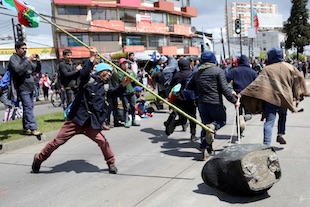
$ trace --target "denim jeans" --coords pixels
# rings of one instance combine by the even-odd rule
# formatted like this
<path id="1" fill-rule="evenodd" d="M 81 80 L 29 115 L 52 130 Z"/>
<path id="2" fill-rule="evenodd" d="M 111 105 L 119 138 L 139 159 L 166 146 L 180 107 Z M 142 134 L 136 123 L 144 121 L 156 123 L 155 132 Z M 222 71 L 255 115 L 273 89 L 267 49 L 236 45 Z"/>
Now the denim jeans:
<path id="1" fill-rule="evenodd" d="M 33 98 L 34 94 L 33 92 L 25 91 L 20 91 L 19 94 L 22 104 L 23 108 L 23 120 L 22 118 L 23 125 L 23 129 L 28 129 L 35 130 L 37 129 L 37 125 L 33 112 L 34 106 L 34 102 Z"/>
<path id="2" fill-rule="evenodd" d="M 200 103 L 198 103 L 198 108 L 201 119 L 203 124 L 208 124 L 212 123 L 215 127 L 216 131 L 225 125 L 226 125 L 226 110 L 224 105 L 220 104 Z M 206 134 L 206 130 L 202 129 L 201 134 L 201 143 L 200 148 L 203 149 L 210 147 L 207 143 L 205 138 Z"/>
<path id="3" fill-rule="evenodd" d="M 282 107 L 276 106 L 272 104 L 265 102 L 263 107 L 264 111 L 264 114 L 266 118 L 266 120 L 264 124 L 264 144 L 268 145 L 269 146 L 271 145 L 272 137 L 272 128 L 273 128 L 276 117 L 276 113 L 280 114 L 279 115 L 278 126 L 278 135 L 284 135 L 285 133 L 286 118 L 287 114 L 287 109 Z"/>
<path id="4" fill-rule="evenodd" d="M 132 117 L 132 121 L 136 120 L 135 119 L 135 111 L 136 97 L 134 93 L 129 93 L 131 94 L 125 94 L 121 96 L 123 106 L 124 110 L 124 115 L 125 121 L 129 121 L 129 110 Z"/>

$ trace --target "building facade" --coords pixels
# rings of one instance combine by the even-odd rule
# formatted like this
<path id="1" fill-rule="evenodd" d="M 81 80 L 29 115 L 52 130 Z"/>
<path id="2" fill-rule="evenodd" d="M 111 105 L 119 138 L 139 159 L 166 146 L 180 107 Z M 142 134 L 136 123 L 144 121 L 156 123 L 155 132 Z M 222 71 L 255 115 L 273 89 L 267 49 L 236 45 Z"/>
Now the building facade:
<path id="1" fill-rule="evenodd" d="M 235 20 L 239 18 L 241 19 L 242 28 L 241 29 L 241 35 L 244 36 L 248 36 L 248 28 L 251 28 L 251 6 L 249 1 L 247 2 L 232 2 L 228 8 L 226 21 L 226 25 L 228 25 L 228 32 L 230 33 L 230 37 L 235 37 L 240 36 L 235 33 Z M 253 1 L 253 8 L 256 9 L 258 16 L 261 15 L 263 16 L 267 14 L 274 15 L 277 17 L 278 12 L 278 8 L 276 4 L 258 2 L 254 3 Z M 264 27 L 260 22 L 260 28 Z"/>
<path id="2" fill-rule="evenodd" d="M 263 31 L 258 33 L 257 32 L 257 36 L 255 42 L 258 48 L 259 47 L 262 51 L 266 52 L 271 49 L 274 48 L 278 48 L 282 47 L 281 44 L 285 42 L 285 34 L 281 32 L 277 31 Z"/>
<path id="3" fill-rule="evenodd" d="M 190 0 L 171 0 L 169 1 L 157 0 L 58 0 L 52 0 L 52 12 L 55 19 L 55 23 L 82 41 L 87 45 L 95 46 L 100 53 L 137 52 L 157 51 L 163 55 L 199 55 L 199 47 L 192 46 L 192 38 L 196 36 L 193 32 L 190 19 L 197 16 L 197 10 L 190 6 Z M 89 56 L 88 50 L 73 38 L 56 28 L 54 34 L 56 50 L 60 56 L 64 49 L 71 49 L 73 53 L 73 58 L 83 58 Z"/>

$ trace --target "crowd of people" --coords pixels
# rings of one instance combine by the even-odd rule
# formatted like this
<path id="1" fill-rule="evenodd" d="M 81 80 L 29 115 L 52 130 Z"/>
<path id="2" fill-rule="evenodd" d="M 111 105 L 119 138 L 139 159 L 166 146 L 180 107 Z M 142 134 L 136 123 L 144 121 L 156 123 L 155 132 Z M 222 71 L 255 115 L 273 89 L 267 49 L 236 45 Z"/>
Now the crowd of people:
<path id="1" fill-rule="evenodd" d="M 148 118 L 153 116 L 153 111 L 148 108 L 148 103 L 143 94 L 145 86 L 156 91 L 162 99 L 166 99 L 184 112 L 182 113 L 169 108 L 169 115 L 164 123 L 166 136 L 170 136 L 179 125 L 185 132 L 190 125 L 190 141 L 196 141 L 200 138 L 201 159 L 204 160 L 214 152 L 212 144 L 218 130 L 226 125 L 226 108 L 223 102 L 223 96 L 238 109 L 239 113 L 235 118 L 240 121 L 238 130 L 243 134 L 245 127 L 245 122 L 251 119 L 252 114 L 262 114 L 262 120 L 265 120 L 263 144 L 271 145 L 273 127 L 277 112 L 279 115 L 278 132 L 276 141 L 281 144 L 287 144 L 284 138 L 287 109 L 293 112 L 298 112 L 297 107 L 294 102 L 299 103 L 305 96 L 309 96 L 305 81 L 306 73 L 285 61 L 281 49 L 273 48 L 269 52 L 265 63 L 259 63 L 256 59 L 250 64 L 249 60 L 245 55 L 241 55 L 235 62 L 224 61 L 220 66 L 213 52 L 207 51 L 203 52 L 200 58 L 195 59 L 170 55 L 160 57 L 150 70 L 146 71 L 144 67 L 140 67 L 133 53 L 129 53 L 127 58 L 123 57 L 118 60 L 119 70 L 106 60 L 111 58 L 106 55 L 104 60 L 99 58 L 96 49 L 90 48 L 90 57 L 79 64 L 72 59 L 72 52 L 67 49 L 63 51 L 63 59 L 59 64 L 59 69 L 51 81 L 47 74 L 41 74 L 41 61 L 39 56 L 35 54 L 26 57 L 27 45 L 23 42 L 17 42 L 15 46 L 16 53 L 11 56 L 7 69 L 11 74 L 12 83 L 9 89 L 4 90 L 0 100 L 10 108 L 11 99 L 23 106 L 23 133 L 30 135 L 40 135 L 33 112 L 34 98 L 38 101 L 37 90 L 43 89 L 44 99 L 48 99 L 49 90 L 53 87 L 57 87 L 62 93 L 62 102 L 64 109 L 69 109 L 67 117 L 57 136 L 44 147 L 34 158 L 32 169 L 34 173 L 39 172 L 41 163 L 47 159 L 56 149 L 77 134 L 84 134 L 89 137 L 99 145 L 109 168 L 110 173 L 117 173 L 114 155 L 104 135 L 102 130 L 108 130 L 112 127 L 123 127 L 128 128 L 141 126 L 136 117 Z M 197 127 L 195 122 L 183 114 L 196 118 L 197 109 L 201 121 L 209 130 L 202 129 L 197 135 Z M 122 107 L 118 107 L 120 102 Z M 141 84 L 137 85 L 138 80 Z"/>

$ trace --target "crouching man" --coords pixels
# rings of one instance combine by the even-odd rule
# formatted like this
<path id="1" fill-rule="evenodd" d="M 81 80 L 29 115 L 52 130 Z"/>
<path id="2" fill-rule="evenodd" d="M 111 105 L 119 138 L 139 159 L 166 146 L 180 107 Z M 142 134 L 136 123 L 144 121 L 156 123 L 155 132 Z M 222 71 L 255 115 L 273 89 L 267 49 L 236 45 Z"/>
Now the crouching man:
<path id="1" fill-rule="evenodd" d="M 108 106 L 107 98 L 120 95 L 124 92 L 127 85 L 131 80 L 127 77 L 123 79 L 122 83 L 115 90 L 111 86 L 109 80 L 112 74 L 112 67 L 105 63 L 98 63 L 95 74 L 91 75 L 91 71 L 95 62 L 97 51 L 94 49 L 90 49 L 90 58 L 85 61 L 83 68 L 80 73 L 80 80 L 79 91 L 74 101 L 73 102 L 67 119 L 56 137 L 43 148 L 40 153 L 35 154 L 32 166 L 32 173 L 39 173 L 41 163 L 47 159 L 56 149 L 77 134 L 84 134 L 90 138 L 99 145 L 109 169 L 109 173 L 116 174 L 117 172 L 114 155 L 111 148 L 102 131 L 102 125 L 107 117 Z"/>

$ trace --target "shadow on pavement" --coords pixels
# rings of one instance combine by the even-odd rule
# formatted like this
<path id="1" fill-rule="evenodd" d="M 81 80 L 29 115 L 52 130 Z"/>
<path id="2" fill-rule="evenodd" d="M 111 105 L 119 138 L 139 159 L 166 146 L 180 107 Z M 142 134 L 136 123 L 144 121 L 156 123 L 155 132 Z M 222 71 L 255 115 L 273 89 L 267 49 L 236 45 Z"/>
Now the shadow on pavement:
<path id="1" fill-rule="evenodd" d="M 168 150 L 166 150 L 160 151 L 163 153 L 171 156 L 184 157 L 193 157 L 193 160 L 197 160 L 200 156 L 200 152 L 198 151 L 196 152 L 198 153 L 187 151 L 185 150 L 193 148 L 198 150 L 199 149 L 199 143 L 190 141 L 190 138 L 181 138 L 175 139 L 167 137 L 167 136 L 164 131 L 160 130 L 156 130 L 152 128 L 143 128 L 145 129 L 141 129 L 141 131 L 153 135 L 153 136 L 149 138 L 152 142 L 153 143 L 157 143 L 162 142 L 162 144 L 161 148 L 166 149 Z M 170 137 L 172 136 L 171 134 Z"/>
<path id="2" fill-rule="evenodd" d="M 216 196 L 222 201 L 233 204 L 243 204 L 255 202 L 271 197 L 267 193 L 251 197 L 243 197 L 233 196 L 220 191 L 216 189 L 210 187 L 204 183 L 202 183 L 197 186 L 198 188 L 199 189 L 192 191 L 199 194 L 209 195 L 213 195 Z"/>
<path id="3" fill-rule="evenodd" d="M 56 122 L 63 122 L 66 120 L 64 119 L 51 119 L 43 121 L 49 123 Z"/>
<path id="4" fill-rule="evenodd" d="M 2 140 L 9 139 L 12 135 L 17 134 L 22 134 L 22 132 L 19 128 L 18 130 L 16 129 L 10 129 L 8 130 L 4 130 L 0 131 L 0 140 Z"/>
<path id="5" fill-rule="evenodd" d="M 108 169 L 100 169 L 96 166 L 93 165 L 89 163 L 84 160 L 71 160 L 66 162 L 55 166 L 50 170 L 48 171 L 40 170 L 40 173 L 46 173 L 44 174 L 63 172 L 69 172 L 73 171 L 77 173 L 92 172 L 97 172 L 108 171 Z"/>

